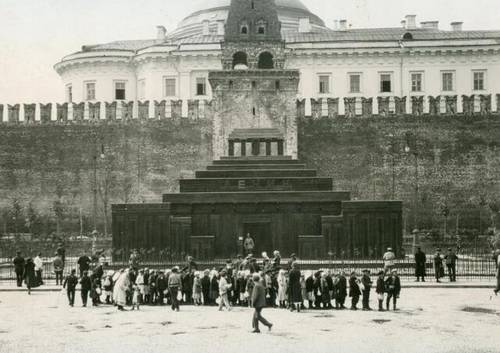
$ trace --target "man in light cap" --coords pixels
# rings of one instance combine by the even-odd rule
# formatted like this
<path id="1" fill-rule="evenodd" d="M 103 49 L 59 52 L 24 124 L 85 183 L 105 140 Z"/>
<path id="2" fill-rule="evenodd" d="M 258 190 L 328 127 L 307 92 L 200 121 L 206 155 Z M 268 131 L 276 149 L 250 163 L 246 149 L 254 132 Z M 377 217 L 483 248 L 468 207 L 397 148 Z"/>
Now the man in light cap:
<path id="1" fill-rule="evenodd" d="M 396 256 L 391 247 L 389 247 L 388 246 L 386 254 L 385 252 L 383 256 L 384 266 L 384 270 L 386 274 L 390 272 L 391 272 L 394 267 L 395 263 L 394 263 Z"/>
<path id="2" fill-rule="evenodd" d="M 252 303 L 255 310 L 254 312 L 252 324 L 253 328 L 253 333 L 260 333 L 259 322 L 263 323 L 270 331 L 273 325 L 264 318 L 261 314 L 262 310 L 266 305 L 266 291 L 264 286 L 259 275 L 255 273 L 253 277 L 254 286 L 252 294 Z"/>

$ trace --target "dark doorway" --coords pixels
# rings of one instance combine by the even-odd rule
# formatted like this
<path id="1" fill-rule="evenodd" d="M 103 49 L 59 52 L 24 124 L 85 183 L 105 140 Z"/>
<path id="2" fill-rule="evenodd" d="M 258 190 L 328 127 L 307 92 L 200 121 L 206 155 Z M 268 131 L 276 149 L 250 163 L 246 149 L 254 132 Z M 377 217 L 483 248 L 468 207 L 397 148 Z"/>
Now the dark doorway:
<path id="1" fill-rule="evenodd" d="M 273 241 L 271 231 L 271 224 L 266 222 L 260 222 L 256 223 L 244 223 L 244 233 L 245 235 L 249 233 L 253 239 L 255 244 L 254 251 L 254 256 L 260 258 L 263 251 L 267 252 L 268 256 L 272 256 L 273 246 Z"/>
<path id="2" fill-rule="evenodd" d="M 264 52 L 259 55 L 258 64 L 258 68 L 261 69 L 273 69 L 274 67 L 274 61 L 273 56 L 271 53 L 267 52 Z"/>

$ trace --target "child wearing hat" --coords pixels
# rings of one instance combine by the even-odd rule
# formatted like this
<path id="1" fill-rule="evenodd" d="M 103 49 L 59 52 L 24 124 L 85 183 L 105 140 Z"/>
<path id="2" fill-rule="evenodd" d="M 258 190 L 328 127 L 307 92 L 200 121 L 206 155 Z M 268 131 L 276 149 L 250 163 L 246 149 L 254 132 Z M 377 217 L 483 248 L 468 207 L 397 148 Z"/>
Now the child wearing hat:
<path id="1" fill-rule="evenodd" d="M 398 275 L 397 274 L 397 270 L 394 269 L 391 274 L 386 280 L 385 282 L 385 286 L 387 293 L 386 305 L 386 309 L 389 310 L 389 309 L 391 298 L 393 299 L 393 310 L 396 310 L 396 306 L 397 298 L 399 298 L 400 293 L 401 289 L 400 279 Z"/>
<path id="2" fill-rule="evenodd" d="M 383 306 L 384 297 L 385 289 L 385 275 L 384 271 L 379 271 L 378 276 L 376 284 L 376 289 L 377 297 L 379 305 L 378 310 L 380 311 L 384 311 Z"/>

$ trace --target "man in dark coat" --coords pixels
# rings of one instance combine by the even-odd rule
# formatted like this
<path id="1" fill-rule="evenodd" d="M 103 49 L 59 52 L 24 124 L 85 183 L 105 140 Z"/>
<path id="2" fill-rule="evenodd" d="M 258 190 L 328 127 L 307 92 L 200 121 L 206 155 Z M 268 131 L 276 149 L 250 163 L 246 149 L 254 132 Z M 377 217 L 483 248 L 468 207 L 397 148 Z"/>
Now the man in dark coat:
<path id="1" fill-rule="evenodd" d="M 71 273 L 71 274 L 66 277 L 63 283 L 63 288 L 66 288 L 67 292 L 67 296 L 69 301 L 69 306 L 74 306 L 76 287 L 78 283 L 78 279 L 76 275 L 76 270 L 72 268 Z"/>
<path id="2" fill-rule="evenodd" d="M 157 302 L 160 306 L 164 304 L 165 292 L 168 288 L 168 281 L 163 271 L 159 271 L 159 274 L 156 280 L 156 288 L 158 292 L 157 301 Z"/>
<path id="3" fill-rule="evenodd" d="M 266 289 L 262 283 L 259 275 L 255 274 L 253 277 L 254 284 L 254 288 L 252 294 L 252 303 L 255 310 L 254 313 L 252 323 L 253 329 L 252 333 L 260 333 L 259 322 L 263 324 L 268 327 L 269 331 L 270 331 L 273 325 L 264 318 L 261 314 L 262 310 L 266 305 Z"/>
<path id="4" fill-rule="evenodd" d="M 82 303 L 83 307 L 86 307 L 89 294 L 89 293 L 92 288 L 92 283 L 90 278 L 88 275 L 88 271 L 84 271 L 82 277 L 80 281 L 81 287 L 81 295 Z"/>
<path id="5" fill-rule="evenodd" d="M 359 286 L 357 277 L 355 272 L 352 272 L 349 281 L 349 287 L 350 287 L 349 291 L 349 295 L 352 299 L 351 310 L 357 310 L 357 303 L 359 302 L 359 298 L 361 294 L 360 288 Z"/>
<path id="6" fill-rule="evenodd" d="M 17 250 L 16 256 L 13 260 L 13 264 L 15 269 L 17 285 L 17 287 L 22 287 L 25 263 L 26 263 L 25 259 L 21 256 L 21 252 Z"/>
<path id="7" fill-rule="evenodd" d="M 203 297 L 203 305 L 207 306 L 210 305 L 210 271 L 205 269 L 204 274 L 204 275 L 201 280 L 202 291 Z"/>
<path id="8" fill-rule="evenodd" d="M 301 304 L 304 298 L 302 298 L 300 278 L 301 278 L 301 274 L 297 263 L 292 263 L 292 269 L 289 274 L 289 300 L 291 312 L 296 309 L 300 313 Z"/>
<path id="9" fill-rule="evenodd" d="M 397 298 L 399 298 L 400 293 L 401 289 L 400 279 L 398 275 L 396 270 L 393 270 L 390 276 L 386 279 L 385 284 L 385 288 L 387 292 L 386 307 L 387 311 L 389 308 L 391 297 L 393 300 L 393 310 L 396 310 L 396 306 Z"/>
<path id="10" fill-rule="evenodd" d="M 336 302 L 336 308 L 339 309 L 345 309 L 345 299 L 347 295 L 347 280 L 343 271 L 341 271 L 336 280 L 335 284 L 336 292 L 335 296 Z"/>
<path id="11" fill-rule="evenodd" d="M 314 279 L 312 274 L 306 278 L 305 283 L 307 296 L 308 297 L 303 299 L 308 301 L 308 309 L 312 309 L 313 307 L 313 302 L 312 297 L 313 299 L 314 283 Z"/>
<path id="12" fill-rule="evenodd" d="M 362 275 L 361 281 L 363 288 L 362 292 L 363 298 L 362 300 L 363 310 L 372 310 L 369 305 L 370 294 L 372 282 L 370 276 L 370 271 L 366 270 L 363 271 L 363 277 Z"/>
<path id="13" fill-rule="evenodd" d="M 458 257 L 453 251 L 450 247 L 446 256 L 445 254 L 445 260 L 448 271 L 450 282 L 456 282 L 456 263 L 458 259 Z"/>
<path id="14" fill-rule="evenodd" d="M 424 281 L 425 283 L 426 269 L 426 254 L 422 251 L 420 247 L 418 247 L 416 252 L 415 255 L 415 273 L 417 281 L 418 282 L 419 282 L 421 277 L 423 283 Z"/>
<path id="15" fill-rule="evenodd" d="M 91 259 L 87 255 L 85 252 L 78 260 L 77 262 L 79 266 L 80 278 L 83 277 L 83 273 L 84 271 L 88 271 L 90 268 Z"/>

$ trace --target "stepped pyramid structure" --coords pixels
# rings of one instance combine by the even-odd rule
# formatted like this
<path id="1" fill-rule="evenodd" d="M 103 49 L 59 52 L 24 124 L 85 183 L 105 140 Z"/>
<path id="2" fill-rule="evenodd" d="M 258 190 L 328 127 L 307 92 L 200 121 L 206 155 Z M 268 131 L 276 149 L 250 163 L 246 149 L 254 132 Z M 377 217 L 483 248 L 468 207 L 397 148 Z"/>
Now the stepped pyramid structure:
<path id="1" fill-rule="evenodd" d="M 255 255 L 279 249 L 285 256 L 295 252 L 302 258 L 318 259 L 327 256 L 379 255 L 387 245 L 399 250 L 402 243 L 402 203 L 397 201 L 371 202 L 351 201 L 349 192 L 333 191 L 331 178 L 322 178 L 298 160 L 297 117 L 296 101 L 300 75 L 299 71 L 286 69 L 285 44 L 282 40 L 276 5 L 273 0 L 231 0 L 221 57 L 223 70 L 210 71 L 208 77 L 213 94 L 212 111 L 213 163 L 205 170 L 196 172 L 194 178 L 180 180 L 180 193 L 164 194 L 160 204 L 113 205 L 113 246 L 122 249 L 145 248 L 165 249 L 179 257 L 190 254 L 199 259 L 223 259 L 243 252 L 243 237 L 249 233 L 255 242 Z"/>

